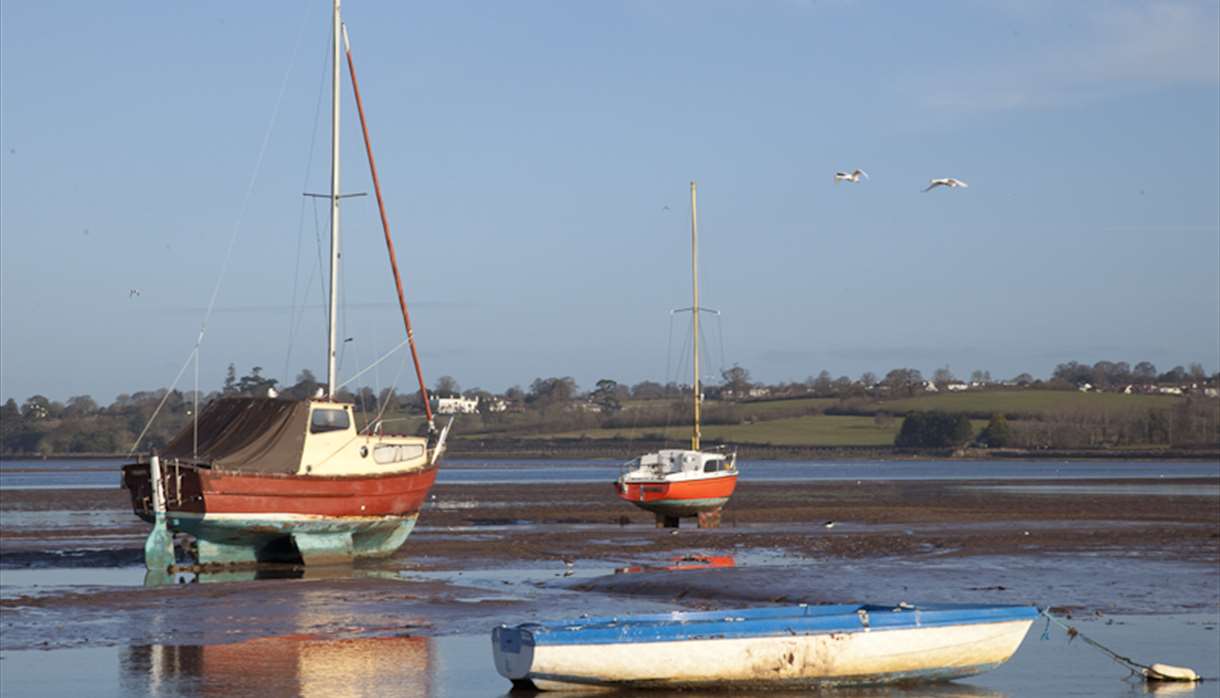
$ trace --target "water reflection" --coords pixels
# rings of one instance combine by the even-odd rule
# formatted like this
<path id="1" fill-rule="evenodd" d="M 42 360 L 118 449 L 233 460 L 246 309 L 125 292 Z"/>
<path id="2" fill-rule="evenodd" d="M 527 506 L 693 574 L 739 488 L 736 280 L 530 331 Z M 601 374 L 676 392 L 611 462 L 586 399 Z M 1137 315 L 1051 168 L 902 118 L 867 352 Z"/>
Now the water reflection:
<path id="1" fill-rule="evenodd" d="M 636 565 L 614 569 L 616 574 L 629 574 L 650 571 L 686 571 L 736 567 L 736 558 L 731 555 L 712 556 L 700 554 L 688 554 L 670 558 L 668 564 L 654 565 Z"/>
<path id="2" fill-rule="evenodd" d="M 256 566 L 240 567 L 188 567 L 180 566 L 164 570 L 149 570 L 145 573 L 143 586 L 150 587 L 178 584 L 204 584 L 246 582 L 264 580 L 318 580 L 362 578 L 398 579 L 398 572 L 393 570 L 358 568 L 345 565 L 308 567 L 300 565 L 274 564 L 261 564 Z"/>
<path id="3" fill-rule="evenodd" d="M 128 695 L 152 695 L 230 696 L 239 695 L 276 696 L 282 695 L 335 697 L 387 694 L 424 697 L 434 695 L 431 640 L 418 637 L 386 637 L 325 640 L 309 635 L 290 635 L 211 645 L 142 645 L 123 648 L 119 654 L 121 690 Z"/>
<path id="4" fill-rule="evenodd" d="M 590 693 L 516 691 L 490 668 L 488 640 L 484 637 L 443 638 L 389 637 L 328 640 L 309 635 L 290 635 L 214 645 L 143 645 L 119 649 L 119 690 L 125 695 L 172 696 L 320 696 L 343 698 L 348 696 L 389 695 L 423 698 L 461 696 L 538 696 L 542 698 L 579 698 Z M 960 682 L 935 684 L 828 690 L 821 694 L 846 698 L 880 698 L 884 696 L 908 696 L 912 698 L 998 698 L 1006 693 Z M 724 698 L 723 691 L 648 691 L 597 692 L 608 698 Z M 733 691 L 734 698 L 796 698 L 810 693 L 785 691 Z"/>

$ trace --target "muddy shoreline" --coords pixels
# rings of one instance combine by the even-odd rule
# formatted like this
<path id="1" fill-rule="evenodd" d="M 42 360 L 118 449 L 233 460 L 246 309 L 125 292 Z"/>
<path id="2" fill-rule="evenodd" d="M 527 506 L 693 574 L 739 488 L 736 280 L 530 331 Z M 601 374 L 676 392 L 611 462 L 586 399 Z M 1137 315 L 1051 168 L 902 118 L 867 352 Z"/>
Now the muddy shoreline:
<path id="1" fill-rule="evenodd" d="M 617 499 L 609 483 L 437 484 L 413 535 L 394 556 L 345 568 L 265 570 L 181 578 L 171 587 L 143 588 L 142 547 L 148 527 L 131 514 L 125 490 L 5 490 L 0 498 L 0 614 L 3 618 L 0 649 L 151 643 L 209 644 L 303 631 L 334 637 L 397 634 L 481 634 L 494 624 L 588 612 L 645 612 L 678 607 L 723 608 L 764 603 L 873 601 L 1031 603 L 1091 613 L 1220 613 L 1220 483 L 1216 478 L 1141 479 L 929 481 L 741 482 L 719 529 L 657 529 L 651 515 Z"/>

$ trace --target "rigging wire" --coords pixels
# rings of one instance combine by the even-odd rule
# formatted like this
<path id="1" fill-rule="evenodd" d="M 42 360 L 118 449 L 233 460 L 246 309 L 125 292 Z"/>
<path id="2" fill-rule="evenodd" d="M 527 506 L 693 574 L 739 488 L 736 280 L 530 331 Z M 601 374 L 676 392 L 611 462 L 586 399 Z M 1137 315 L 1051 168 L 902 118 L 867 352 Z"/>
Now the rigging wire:
<path id="1" fill-rule="evenodd" d="M 301 299 L 301 307 L 297 309 L 297 299 L 303 233 L 307 201 L 312 200 L 314 211 L 315 237 L 317 241 L 319 261 L 321 265 L 321 241 L 318 233 L 317 204 L 316 197 L 303 197 L 300 203 L 298 220 L 296 253 L 294 265 L 294 274 L 289 316 L 288 340 L 283 373 L 286 381 L 290 373 L 291 357 L 300 320 L 303 316 L 309 286 L 311 285 L 315 269 L 311 268 Z M 312 131 L 313 137 L 310 142 L 302 190 L 306 191 L 311 176 L 318 138 L 318 134 L 329 56 L 328 48 L 321 65 L 321 72 Z"/>
<path id="2" fill-rule="evenodd" d="M 235 221 L 223 261 L 198 333 L 196 341 L 190 353 L 168 391 L 150 417 L 140 435 L 132 445 L 129 455 L 134 453 L 156 418 L 192 360 L 197 357 L 217 301 L 220 289 L 227 272 L 241 227 L 252 197 L 279 113 L 287 87 L 289 79 L 295 69 L 310 13 L 310 4 L 306 3 L 297 37 L 273 107 L 271 116 L 263 137 L 247 187 Z"/>
<path id="3" fill-rule="evenodd" d="M 384 400 L 379 399 L 380 405 L 376 416 L 373 421 L 367 424 L 365 428 L 371 431 L 372 425 L 381 423 L 381 420 L 395 393 L 401 376 L 407 365 L 407 358 L 405 355 L 400 363 L 393 382 L 387 392 Z M 408 340 L 404 340 L 404 345 L 407 341 Z"/>
<path id="4" fill-rule="evenodd" d="M 404 339 L 397 345 L 388 351 L 367 367 L 361 370 L 336 386 L 336 390 L 344 388 L 362 375 L 373 369 L 400 349 L 408 344 L 408 340 Z"/>

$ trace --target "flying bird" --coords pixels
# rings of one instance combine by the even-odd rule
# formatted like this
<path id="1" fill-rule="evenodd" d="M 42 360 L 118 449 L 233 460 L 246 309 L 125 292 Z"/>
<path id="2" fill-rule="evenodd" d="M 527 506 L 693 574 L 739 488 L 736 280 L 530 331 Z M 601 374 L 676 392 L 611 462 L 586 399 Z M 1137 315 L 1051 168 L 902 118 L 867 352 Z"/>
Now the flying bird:
<path id="1" fill-rule="evenodd" d="M 868 180 L 869 176 L 866 172 L 859 169 L 856 169 L 849 173 L 840 171 L 835 173 L 834 178 L 835 181 L 847 181 L 855 183 L 860 181 L 861 176 Z"/>
<path id="2" fill-rule="evenodd" d="M 962 188 L 968 188 L 969 185 L 964 181 L 953 178 L 938 178 L 930 180 L 929 186 L 923 190 L 924 193 L 937 187 L 942 186 L 953 188 L 961 187 Z"/>
<path id="3" fill-rule="evenodd" d="M 129 298 L 136 297 L 140 296 L 141 294 L 140 290 L 134 288 L 129 290 Z"/>

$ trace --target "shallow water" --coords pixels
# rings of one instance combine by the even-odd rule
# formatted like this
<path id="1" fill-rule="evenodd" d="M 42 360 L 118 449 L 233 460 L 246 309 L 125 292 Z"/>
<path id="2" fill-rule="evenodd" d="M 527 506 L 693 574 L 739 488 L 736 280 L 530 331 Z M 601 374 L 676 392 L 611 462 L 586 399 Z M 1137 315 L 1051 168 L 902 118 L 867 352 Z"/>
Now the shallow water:
<path id="1" fill-rule="evenodd" d="M 1070 461 L 1029 460 L 1025 461 L 969 461 L 955 460 L 871 461 L 864 460 L 840 462 L 804 461 L 743 461 L 740 465 L 742 481 L 764 482 L 858 480 L 979 480 L 1181 478 L 1220 478 L 1220 463 L 1106 460 Z M 558 460 L 552 461 L 509 459 L 496 460 L 447 459 L 436 480 L 441 484 L 509 484 L 535 482 L 573 483 L 611 482 L 620 474 L 619 464 L 602 460 Z M 119 486 L 119 467 L 127 461 L 116 459 L 80 460 L 0 460 L 0 490 L 11 489 L 111 488 Z"/>
<path id="2" fill-rule="evenodd" d="M 459 698 L 506 695 L 510 686 L 493 668 L 488 634 L 425 638 L 413 636 L 363 637 L 332 640 L 303 633 L 224 644 L 115 646 L 47 651 L 34 650 L 6 651 L 0 654 L 0 694 L 17 696 L 281 696 L 403 696 Z M 1080 641 L 1069 642 L 1063 632 L 1053 628 L 1043 640 L 1044 622 L 1036 622 L 1011 662 L 992 672 L 949 684 L 829 691 L 832 696 L 904 696 L 928 698 L 935 696 L 1139 696 L 1143 695 L 1216 696 L 1217 683 L 1155 687 L 1125 678 L 1130 672 Z M 1130 616 L 1068 621 L 1087 635 L 1143 662 L 1161 661 L 1192 667 L 1206 676 L 1220 676 L 1220 618 L 1213 614 Z M 597 694 L 672 697 L 673 693 Z M 732 696 L 777 696 L 773 693 L 738 692 Z M 681 698 L 698 698 L 709 694 L 683 691 Z"/>

